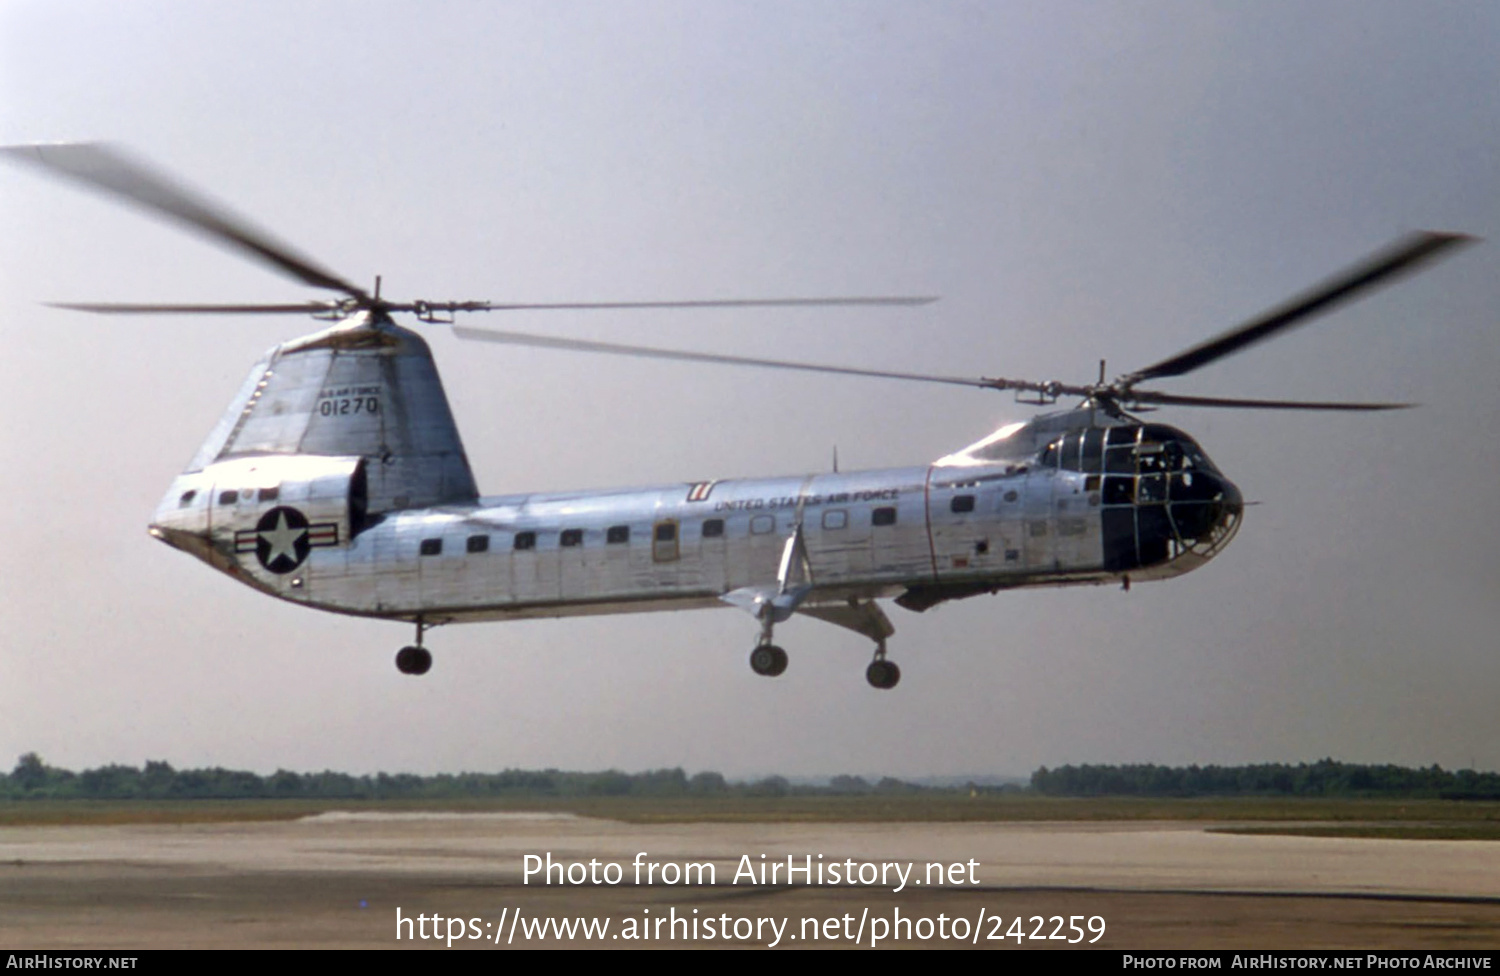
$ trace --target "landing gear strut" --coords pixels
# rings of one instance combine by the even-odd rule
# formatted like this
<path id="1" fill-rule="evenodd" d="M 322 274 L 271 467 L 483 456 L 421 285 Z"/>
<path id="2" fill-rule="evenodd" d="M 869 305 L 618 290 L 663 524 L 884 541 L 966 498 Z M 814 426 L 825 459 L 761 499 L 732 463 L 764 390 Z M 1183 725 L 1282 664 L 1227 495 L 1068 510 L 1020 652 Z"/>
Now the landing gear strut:
<path id="1" fill-rule="evenodd" d="M 883 690 L 893 689 L 899 682 L 901 674 L 898 665 L 886 659 L 886 648 L 883 639 L 877 646 L 874 658 L 867 668 L 866 675 L 867 680 L 873 687 Z"/>
<path id="2" fill-rule="evenodd" d="M 419 618 L 416 623 L 416 644 L 404 647 L 396 655 L 396 665 L 400 673 L 419 676 L 429 672 L 433 661 L 431 653 L 422 646 L 423 633 L 425 629 L 424 622 Z"/>

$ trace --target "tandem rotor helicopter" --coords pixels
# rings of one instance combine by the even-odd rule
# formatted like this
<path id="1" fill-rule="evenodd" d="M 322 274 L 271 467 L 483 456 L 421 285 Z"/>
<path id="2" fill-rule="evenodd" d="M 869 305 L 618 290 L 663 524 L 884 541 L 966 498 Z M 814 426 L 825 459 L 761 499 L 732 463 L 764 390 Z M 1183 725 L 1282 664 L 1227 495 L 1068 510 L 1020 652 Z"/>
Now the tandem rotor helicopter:
<path id="1" fill-rule="evenodd" d="M 401 673 L 423 675 L 433 664 L 423 636 L 433 626 L 457 622 L 729 606 L 750 612 L 760 629 L 749 663 L 757 675 L 780 676 L 789 659 L 773 638 L 775 626 L 797 612 L 855 631 L 876 644 L 865 677 L 877 689 L 895 688 L 901 673 L 886 651 L 894 629 L 877 599 L 919 612 L 949 600 L 1013 588 L 1166 579 L 1199 567 L 1226 547 L 1242 521 L 1243 496 L 1189 435 L 1169 425 L 1142 422 L 1128 411 L 1166 406 L 1339 411 L 1388 411 L 1408 404 L 1254 400 L 1175 395 L 1140 385 L 1185 374 L 1312 319 L 1471 240 L 1466 234 L 1414 232 L 1289 302 L 1188 350 L 1114 379 L 1083 385 L 1000 378 L 927 375 L 616 344 L 456 326 L 457 313 L 513 310 L 925 304 L 931 298 L 845 298 L 526 305 L 468 301 L 391 301 L 348 282 L 145 165 L 99 143 L 0 147 L 1 153 L 131 201 L 337 298 L 290 304 L 59 304 L 64 308 L 107 314 L 304 314 L 331 323 L 320 331 L 280 344 L 260 359 L 186 470 L 173 481 L 149 524 L 150 535 L 267 594 L 318 609 L 412 623 L 417 639 L 395 655 Z M 820 372 L 1007 390 L 1042 406 L 1077 397 L 1081 405 L 1003 427 L 985 439 L 924 466 L 790 477 L 706 481 L 642 488 L 480 497 L 427 342 L 392 319 L 399 312 L 452 328 L 459 338 L 573 351 Z"/>

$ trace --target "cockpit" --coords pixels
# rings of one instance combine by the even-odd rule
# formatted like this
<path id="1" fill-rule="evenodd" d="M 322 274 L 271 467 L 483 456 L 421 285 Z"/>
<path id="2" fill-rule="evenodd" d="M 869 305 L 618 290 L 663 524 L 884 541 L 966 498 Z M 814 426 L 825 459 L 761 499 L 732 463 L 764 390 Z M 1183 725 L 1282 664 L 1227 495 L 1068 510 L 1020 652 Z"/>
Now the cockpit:
<path id="1" fill-rule="evenodd" d="M 1193 438 L 1173 427 L 1156 424 L 1129 424 L 1075 429 L 1048 443 L 1039 453 L 1039 468 L 1086 474 L 1089 483 L 1100 490 L 1106 568 L 1116 572 L 1170 565 L 1169 574 L 1186 571 L 1208 560 L 1226 545 L 1238 527 L 1244 504 L 1240 492 L 1216 467 Z"/>
<path id="2" fill-rule="evenodd" d="M 1161 474 L 1186 470 L 1200 470 L 1217 474 L 1217 470 L 1198 444 L 1187 434 L 1173 427 L 1157 424 L 1146 425 L 1129 424 L 1111 427 L 1096 427 L 1073 431 L 1053 441 L 1041 451 L 1041 466 L 1086 473 Z"/>

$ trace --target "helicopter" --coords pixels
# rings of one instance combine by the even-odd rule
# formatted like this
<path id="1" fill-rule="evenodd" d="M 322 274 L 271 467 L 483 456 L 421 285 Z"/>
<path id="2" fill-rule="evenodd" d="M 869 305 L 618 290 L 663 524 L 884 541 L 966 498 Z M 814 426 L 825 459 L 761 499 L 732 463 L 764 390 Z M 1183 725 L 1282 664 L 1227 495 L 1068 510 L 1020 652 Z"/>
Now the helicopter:
<path id="1" fill-rule="evenodd" d="M 102 314 L 296 314 L 328 322 L 321 330 L 274 346 L 257 362 L 188 467 L 174 479 L 149 522 L 149 535 L 264 593 L 306 607 L 414 625 L 416 639 L 395 654 L 400 673 L 421 676 L 433 666 L 425 632 L 449 623 L 732 606 L 751 614 L 759 630 L 748 661 L 755 674 L 778 677 L 790 660 L 775 640 L 775 627 L 797 613 L 851 630 L 874 642 L 865 678 L 875 689 L 892 690 L 902 675 L 886 648 L 895 630 L 880 601 L 918 612 L 952 600 L 1018 588 L 1163 580 L 1197 569 L 1223 551 L 1242 525 L 1244 496 L 1186 431 L 1134 415 L 1165 406 L 1363 412 L 1403 409 L 1411 404 L 1239 399 L 1174 394 L 1140 385 L 1180 376 L 1296 327 L 1475 240 L 1469 235 L 1426 231 L 1409 234 L 1272 310 L 1145 368 L 1088 384 L 911 373 L 575 339 L 458 325 L 459 314 L 520 310 L 926 305 L 931 297 L 866 297 L 522 304 L 475 301 L 392 301 L 341 278 L 209 199 L 116 148 L 95 142 L 0 147 L 1 154 L 140 206 L 335 298 L 284 304 L 56 303 L 55 307 Z M 922 466 L 568 492 L 480 495 L 428 343 L 393 317 L 405 314 L 469 340 L 579 352 L 870 377 L 1014 392 L 1019 402 L 1045 407 L 1076 397 L 1079 404 L 1004 426 L 978 442 Z"/>

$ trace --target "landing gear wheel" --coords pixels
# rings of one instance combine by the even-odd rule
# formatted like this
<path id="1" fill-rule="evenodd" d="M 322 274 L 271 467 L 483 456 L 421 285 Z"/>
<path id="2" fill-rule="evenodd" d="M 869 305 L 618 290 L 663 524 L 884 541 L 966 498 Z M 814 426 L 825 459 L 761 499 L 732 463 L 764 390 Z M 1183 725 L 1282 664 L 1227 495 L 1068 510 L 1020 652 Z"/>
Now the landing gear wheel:
<path id="1" fill-rule="evenodd" d="M 895 663 L 884 659 L 877 659 L 868 666 L 866 674 L 867 680 L 873 687 L 883 690 L 893 689 L 900 681 L 900 669 Z"/>
<path id="2" fill-rule="evenodd" d="M 401 673 L 412 675 L 422 675 L 428 672 L 432 665 L 432 654 L 424 648 L 417 646 L 408 646 L 401 649 L 396 656 L 396 666 Z"/>
<path id="3" fill-rule="evenodd" d="M 778 676 L 784 672 L 788 664 L 788 655 L 782 648 L 769 644 L 763 644 L 755 648 L 750 656 L 750 666 L 755 673 L 769 677 Z"/>

